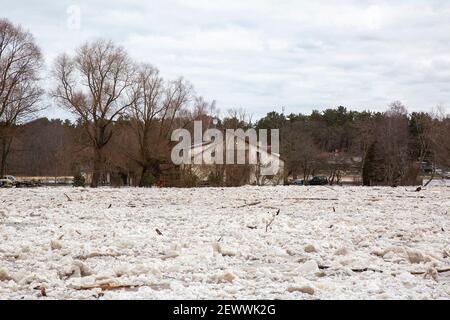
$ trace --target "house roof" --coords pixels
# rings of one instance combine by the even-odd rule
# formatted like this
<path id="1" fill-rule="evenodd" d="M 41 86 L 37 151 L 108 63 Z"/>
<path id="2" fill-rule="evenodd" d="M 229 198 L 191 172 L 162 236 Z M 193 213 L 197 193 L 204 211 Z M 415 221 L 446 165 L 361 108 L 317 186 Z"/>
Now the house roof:
<path id="1" fill-rule="evenodd" d="M 271 152 L 271 146 L 267 146 L 267 149 L 265 150 L 254 144 L 252 144 L 246 139 L 241 138 L 243 137 L 236 136 L 236 138 L 242 140 L 240 141 L 244 141 L 246 146 L 246 150 L 249 150 L 251 148 L 256 148 L 258 152 L 263 153 L 270 158 L 270 157 L 274 157 L 278 158 L 279 161 L 283 161 L 281 155 L 278 153 Z M 216 145 L 216 143 L 214 142 L 205 142 L 203 143 L 194 145 L 194 143 L 191 147 L 190 152 L 191 157 L 195 156 L 206 151 L 208 151 L 212 152 Z M 222 140 L 222 144 L 224 143 Z"/>

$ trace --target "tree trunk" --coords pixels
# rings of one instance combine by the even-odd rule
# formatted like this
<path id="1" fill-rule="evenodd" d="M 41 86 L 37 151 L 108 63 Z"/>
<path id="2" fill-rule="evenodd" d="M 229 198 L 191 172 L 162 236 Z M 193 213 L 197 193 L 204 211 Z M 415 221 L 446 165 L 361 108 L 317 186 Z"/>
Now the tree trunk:
<path id="1" fill-rule="evenodd" d="M 145 187 L 145 180 L 147 175 L 148 169 L 147 165 L 143 165 L 142 168 L 139 184 L 139 186 L 140 188 Z"/>
<path id="2" fill-rule="evenodd" d="M 293 180 L 297 180 L 298 178 L 297 170 L 296 169 L 292 169 L 292 174 Z"/>
<path id="3" fill-rule="evenodd" d="M 155 177 L 156 181 L 159 181 L 161 177 L 162 172 L 161 168 L 160 161 L 156 159 L 152 159 L 151 166 L 151 172 L 154 177 Z"/>
<path id="4" fill-rule="evenodd" d="M 103 170 L 104 163 L 103 162 L 102 149 L 96 149 L 94 153 L 94 162 L 92 179 L 91 183 L 91 187 L 96 189 L 99 185 Z"/>
<path id="5" fill-rule="evenodd" d="M 309 185 L 309 172 L 308 172 L 309 170 L 308 169 L 304 169 L 303 172 L 304 185 Z"/>
<path id="6" fill-rule="evenodd" d="M 428 182 L 423 186 L 426 187 L 434 180 L 434 169 L 431 176 L 431 177 Z"/>
<path id="7" fill-rule="evenodd" d="M 6 157 L 4 152 L 3 151 L 1 156 L 0 163 L 0 178 L 3 178 L 5 176 L 6 172 Z"/>
<path id="8" fill-rule="evenodd" d="M 5 136 L 1 138 L 1 148 L 0 167 L 0 178 L 3 178 L 6 174 L 6 164 L 7 158 L 9 154 L 12 141 L 12 138 Z"/>

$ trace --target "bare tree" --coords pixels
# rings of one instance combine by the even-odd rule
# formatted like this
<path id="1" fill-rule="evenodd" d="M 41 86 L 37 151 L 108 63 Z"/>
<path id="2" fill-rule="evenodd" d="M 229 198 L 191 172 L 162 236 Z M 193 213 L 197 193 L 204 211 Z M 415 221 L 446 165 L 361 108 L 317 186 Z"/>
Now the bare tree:
<path id="1" fill-rule="evenodd" d="M 192 89 L 190 84 L 181 79 L 166 84 L 160 76 L 159 71 L 150 65 L 144 64 L 139 67 L 135 89 L 135 95 L 137 98 L 130 109 L 132 121 L 132 127 L 138 142 L 138 153 L 130 156 L 141 168 L 140 187 L 147 186 L 149 181 L 148 177 L 152 180 L 159 179 L 161 172 L 161 164 L 169 153 L 170 133 L 173 128 L 174 122 L 180 111 L 185 107 L 189 100 Z"/>
<path id="2" fill-rule="evenodd" d="M 408 175 L 412 160 L 409 151 L 409 147 L 410 139 L 408 127 L 408 116 L 406 107 L 400 102 L 395 102 L 390 105 L 390 109 L 386 113 L 385 117 L 379 129 L 378 134 L 382 148 L 383 148 L 385 164 L 385 181 L 392 185 L 402 185 L 406 183 L 409 178 Z"/>
<path id="3" fill-rule="evenodd" d="M 376 184 L 396 186 L 403 185 L 415 184 L 419 173 L 419 169 L 411 149 L 411 138 L 409 130 L 409 120 L 406 108 L 399 102 L 395 102 L 391 104 L 389 109 L 376 124 L 373 140 L 367 152 L 363 170 L 363 179 L 365 185 L 372 185 Z"/>
<path id="4" fill-rule="evenodd" d="M 241 108 L 232 108 L 228 110 L 227 109 L 226 115 L 223 121 L 223 126 L 228 129 L 235 129 L 233 130 L 242 129 L 247 129 L 251 127 L 252 123 L 252 114 L 248 113 L 245 109 Z"/>
<path id="5" fill-rule="evenodd" d="M 105 159 L 103 151 L 113 135 L 113 123 L 132 106 L 136 99 L 132 90 L 135 69 L 132 62 L 123 48 L 115 45 L 110 41 L 99 40 L 94 42 L 84 44 L 79 48 L 74 56 L 64 54 L 57 58 L 54 69 L 54 75 L 58 83 L 52 94 L 62 105 L 81 119 L 86 132 L 89 137 L 91 146 L 94 152 L 93 173 L 91 187 L 98 187 L 103 171 Z"/>
<path id="6" fill-rule="evenodd" d="M 42 55 L 31 33 L 24 30 L 19 26 L 14 25 L 6 19 L 0 19 L 0 145 L 1 149 L 0 160 L 0 177 L 5 174 L 6 166 L 6 161 L 11 149 L 12 142 L 17 133 L 16 126 L 23 121 L 28 120 L 39 110 L 38 103 L 44 91 L 38 86 L 39 76 L 39 72 L 42 66 Z"/>
<path id="7" fill-rule="evenodd" d="M 362 119 L 358 119 L 355 124 L 354 136 L 352 149 L 351 151 L 353 154 L 361 156 L 362 161 L 361 162 L 361 173 L 364 166 L 364 162 L 366 158 L 369 151 L 370 147 L 373 143 L 375 138 L 375 134 L 376 122 L 371 116 L 366 116 L 368 117 Z"/>

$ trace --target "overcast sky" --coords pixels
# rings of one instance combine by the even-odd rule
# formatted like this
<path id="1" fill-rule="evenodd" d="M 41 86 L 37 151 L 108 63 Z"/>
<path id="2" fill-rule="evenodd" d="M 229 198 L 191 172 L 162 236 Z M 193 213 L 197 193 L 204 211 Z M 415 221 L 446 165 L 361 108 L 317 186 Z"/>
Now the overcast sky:
<path id="1" fill-rule="evenodd" d="M 33 33 L 42 48 L 49 66 L 58 53 L 70 52 L 83 42 L 101 37 L 110 38 L 124 46 L 135 59 L 151 63 L 159 69 L 165 78 L 170 79 L 182 76 L 194 84 L 197 93 L 209 100 L 216 100 L 220 110 L 236 107 L 247 108 L 257 118 L 272 110 L 281 111 L 284 105 L 287 113 L 308 113 L 313 109 L 321 109 L 343 105 L 353 109 L 384 110 L 389 102 L 400 99 L 410 111 L 421 110 L 428 111 L 439 105 L 449 110 L 450 102 L 450 0 L 367 1 L 359 0 L 304 1 L 298 0 L 174 0 L 156 1 L 118 0 L 100 1 L 0 0 L 0 15 L 22 25 Z M 45 112 L 49 117 L 66 117 L 65 113 L 52 108 Z M 81 10 L 80 28 L 75 27 L 77 7 Z"/>

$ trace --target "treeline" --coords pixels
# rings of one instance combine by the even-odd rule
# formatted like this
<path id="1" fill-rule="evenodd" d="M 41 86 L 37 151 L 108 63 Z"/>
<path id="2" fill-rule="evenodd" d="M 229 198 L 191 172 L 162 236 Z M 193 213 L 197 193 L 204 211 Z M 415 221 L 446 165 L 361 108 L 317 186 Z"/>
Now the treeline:
<path id="1" fill-rule="evenodd" d="M 386 112 L 381 113 L 350 111 L 343 107 L 322 111 L 314 111 L 309 115 L 297 114 L 285 115 L 274 112 L 254 123 L 244 110 L 230 110 L 224 117 L 218 117 L 215 107 L 198 98 L 193 112 L 187 111 L 175 121 L 180 125 L 191 130 L 193 120 L 201 120 L 205 130 L 212 127 L 224 130 L 232 128 L 280 129 L 281 145 L 281 156 L 285 163 L 285 176 L 307 180 L 317 174 L 327 175 L 332 183 L 340 183 L 343 176 L 350 174 L 361 177 L 363 185 L 414 185 L 427 166 L 431 175 L 436 167 L 450 168 L 450 118 L 438 114 L 420 113 L 407 114 L 405 107 L 399 102 L 393 103 Z M 81 171 L 88 172 L 93 170 L 94 155 L 82 121 L 72 122 L 42 118 L 19 126 L 19 134 L 12 145 L 8 171 L 17 175 L 36 176 L 60 176 L 75 175 Z M 161 121 L 157 120 L 149 131 L 148 154 L 143 154 L 142 142 L 135 130 L 136 120 L 128 117 L 121 117 L 111 126 L 114 134 L 103 152 L 105 160 L 100 172 L 119 172 L 130 174 L 140 186 L 149 186 L 155 184 L 165 175 L 175 169 L 170 160 L 170 150 L 173 145 L 168 135 L 160 137 Z M 181 185 L 192 185 L 192 181 L 182 181 Z"/>
<path id="2" fill-rule="evenodd" d="M 86 43 L 73 52 L 60 55 L 51 68 L 53 87 L 46 93 L 57 106 L 71 112 L 77 120 L 74 124 L 68 121 L 41 119 L 34 120 L 42 109 L 44 91 L 40 86 L 43 64 L 42 54 L 31 33 L 4 19 L 0 19 L 0 175 L 11 174 L 35 176 L 64 176 L 87 172 L 92 173 L 91 187 L 96 187 L 105 181 L 107 172 L 116 172 L 120 175 L 131 177 L 141 186 L 152 185 L 171 175 L 181 181 L 179 185 L 195 185 L 195 177 L 172 166 L 170 152 L 174 143 L 170 139 L 172 131 L 177 128 L 192 129 L 194 120 L 202 120 L 204 130 L 214 127 L 219 129 L 260 128 L 281 130 L 281 155 L 286 165 L 285 176 L 300 177 L 307 181 L 310 176 L 321 173 L 329 175 L 331 183 L 339 183 L 343 175 L 349 172 L 359 175 L 365 185 L 399 185 L 416 183 L 423 163 L 449 167 L 450 128 L 449 117 L 442 113 L 409 113 L 400 102 L 393 103 L 386 112 L 380 113 L 350 111 L 343 107 L 322 111 L 315 111 L 308 115 L 299 114 L 285 115 L 274 112 L 254 123 L 244 109 L 232 109 L 221 116 L 214 103 L 197 96 L 191 84 L 182 78 L 170 81 L 163 79 L 153 66 L 133 61 L 124 49 L 110 41 L 100 40 Z M 239 177 L 246 173 L 238 172 Z"/>
<path id="3" fill-rule="evenodd" d="M 339 183 L 343 174 L 351 172 L 361 176 L 361 183 L 367 186 L 376 185 L 413 185 L 419 183 L 419 176 L 426 171 L 432 175 L 437 167 L 450 168 L 450 119 L 441 109 L 431 113 L 418 112 L 408 114 L 406 107 L 400 102 L 393 102 L 386 112 L 366 112 L 349 111 L 343 107 L 322 111 L 313 111 L 311 115 L 293 114 L 286 116 L 274 112 L 269 114 L 255 125 L 259 128 L 277 128 L 281 129 L 282 153 L 289 172 L 295 179 L 299 174 L 306 182 L 311 175 L 319 173 L 328 174 L 331 183 Z"/>

